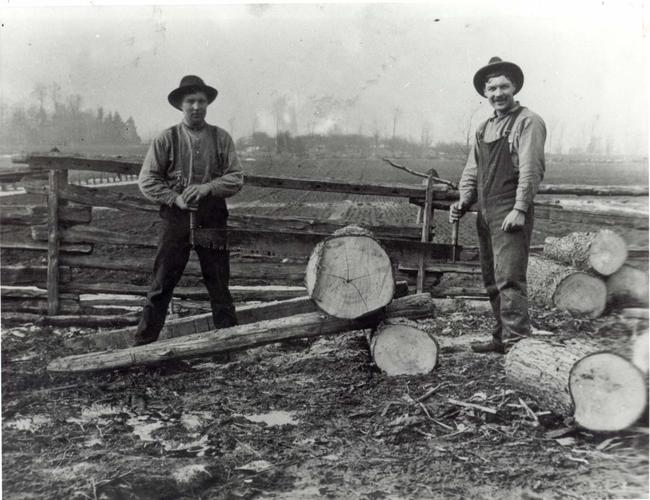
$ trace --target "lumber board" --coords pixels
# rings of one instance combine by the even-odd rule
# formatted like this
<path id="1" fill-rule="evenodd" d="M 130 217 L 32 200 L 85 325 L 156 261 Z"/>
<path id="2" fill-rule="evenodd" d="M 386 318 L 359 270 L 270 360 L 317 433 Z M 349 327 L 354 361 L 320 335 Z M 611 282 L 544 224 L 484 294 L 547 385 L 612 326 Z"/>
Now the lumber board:
<path id="1" fill-rule="evenodd" d="M 47 251 L 47 242 L 43 241 L 35 241 L 31 239 L 13 239 L 8 241 L 3 237 L 0 241 L 0 249 L 8 249 L 35 251 Z M 90 254 L 93 250 L 93 244 L 72 244 L 64 242 L 60 244 L 60 253 L 81 254 Z"/>
<path id="2" fill-rule="evenodd" d="M 426 273 L 447 273 L 470 274 L 481 274 L 480 264 L 468 262 L 464 263 L 458 262 L 435 262 L 426 265 L 424 269 Z M 419 268 L 415 265 L 405 265 L 400 262 L 398 266 L 398 270 L 404 273 L 414 274 L 419 272 Z"/>
<path id="3" fill-rule="evenodd" d="M 45 289 L 32 286 L 8 286 L 4 284 L 0 286 L 0 296 L 4 299 L 25 299 L 38 298 L 40 299 L 47 298 L 47 290 Z M 79 300 L 79 294 L 72 292 L 61 293 L 61 297 L 65 299 L 75 300 Z"/>
<path id="4" fill-rule="evenodd" d="M 59 287 L 60 282 L 59 273 L 59 260 L 60 254 L 59 250 L 61 235 L 61 230 L 59 216 L 59 208 L 61 204 L 59 197 L 59 191 L 62 186 L 67 183 L 68 172 L 66 171 L 49 171 L 48 210 L 48 241 L 47 264 L 47 287 L 48 295 L 47 302 L 48 306 L 47 310 L 49 315 L 55 315 L 59 313 L 60 308 Z"/>
<path id="5" fill-rule="evenodd" d="M 25 325 L 26 324 L 33 324 L 41 326 L 74 327 L 105 328 L 116 328 L 124 326 L 136 324 L 139 320 L 139 315 L 122 313 L 117 315 L 103 315 L 95 316 L 87 314 L 69 314 L 53 316 L 26 312 L 17 312 L 3 311 L 0 318 L 2 325 L 13 324 Z"/>
<path id="6" fill-rule="evenodd" d="M 28 312 L 40 314 L 52 314 L 49 310 L 49 302 L 46 297 L 42 299 L 38 298 L 30 299 L 6 298 L 2 297 L 2 314 L 8 311 L 13 312 Z M 59 298 L 58 305 L 58 312 L 65 314 L 77 314 L 81 312 L 81 307 L 78 301 L 69 299 Z"/>
<path id="7" fill-rule="evenodd" d="M 62 170 L 81 170 L 107 172 L 129 175 L 138 175 L 142 164 L 142 159 L 125 159 L 114 157 L 108 157 L 77 155 L 30 154 L 24 159 L 30 166 L 31 170 L 41 171 L 45 169 Z"/>
<path id="8" fill-rule="evenodd" d="M 47 266 L 13 265 L 2 265 L 0 268 L 0 275 L 3 285 L 30 285 L 45 286 L 47 279 Z M 66 266 L 60 268 L 59 281 L 63 283 L 70 281 L 71 277 L 70 269 Z"/>
<path id="9" fill-rule="evenodd" d="M 158 212 L 158 206 L 143 197 L 134 196 L 128 195 L 118 191 L 113 190 L 85 187 L 68 184 L 60 193 L 61 198 L 70 201 L 86 205 L 107 207 L 125 211 L 135 211 Z"/>
<path id="10" fill-rule="evenodd" d="M 612 226 L 618 226 L 629 227 L 637 229 L 649 229 L 648 216 L 640 214 L 623 214 L 595 208 L 590 210 L 584 209 L 571 209 L 543 202 L 535 202 L 535 218 L 542 220 L 573 223 Z"/>
<path id="11" fill-rule="evenodd" d="M 416 319 L 433 316 L 435 308 L 428 294 L 417 294 L 395 300 L 378 314 L 354 320 L 338 319 L 319 312 L 311 312 L 205 332 L 160 341 L 150 344 L 131 348 L 70 356 L 53 360 L 46 369 L 52 372 L 89 372 L 155 364 L 168 360 L 197 357 L 215 353 L 247 348 L 294 339 L 336 334 L 346 331 L 371 328 L 387 318 L 402 317 L 409 319 Z"/>
<path id="12" fill-rule="evenodd" d="M 48 223 L 48 210 L 47 206 L 37 205 L 23 205 L 19 206 L 15 205 L 4 205 L 0 207 L 0 224 L 5 225 L 40 225 Z M 72 206 L 63 205 L 59 207 L 59 218 L 60 222 L 68 224 L 85 224 L 91 222 L 92 216 L 92 207 Z"/>
<path id="13" fill-rule="evenodd" d="M 236 307 L 238 321 L 240 325 L 248 324 L 264 320 L 269 320 L 292 315 L 315 311 L 316 307 L 307 295 L 295 298 L 263 304 L 247 305 Z M 95 333 L 71 338 L 64 341 L 65 346 L 73 350 L 86 351 L 116 349 L 122 349 L 130 347 L 133 343 L 136 327 L 127 327 L 122 329 Z M 211 312 L 187 317 L 167 320 L 161 331 L 159 340 L 174 338 L 207 331 L 214 329 L 214 325 Z"/>

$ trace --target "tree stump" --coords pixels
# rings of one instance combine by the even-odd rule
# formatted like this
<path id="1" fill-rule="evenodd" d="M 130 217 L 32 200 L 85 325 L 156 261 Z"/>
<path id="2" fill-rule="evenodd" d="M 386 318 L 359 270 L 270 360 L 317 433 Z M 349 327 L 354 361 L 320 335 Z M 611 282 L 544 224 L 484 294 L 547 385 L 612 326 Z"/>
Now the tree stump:
<path id="1" fill-rule="evenodd" d="M 623 238 L 613 231 L 609 230 L 602 230 L 596 233 L 587 232 L 583 233 L 575 232 L 560 238 L 550 237 L 546 238 L 544 244 L 543 255 L 548 258 L 572 266 L 579 270 L 588 271 L 592 270 L 601 275 L 608 276 L 617 271 L 625 263 L 628 253 L 627 246 Z"/>
<path id="2" fill-rule="evenodd" d="M 396 318 L 382 322 L 370 336 L 369 343 L 371 356 L 375 364 L 381 371 L 390 376 L 401 375 L 413 375 L 430 373 L 437 365 L 439 348 L 437 341 L 429 334 L 420 329 L 416 323 L 404 318 Z"/>
<path id="3" fill-rule="evenodd" d="M 376 311 L 389 304 L 393 297 L 395 284 L 390 259 L 385 251 L 370 232 L 358 226 L 348 226 L 339 230 L 315 247 L 308 262 L 305 277 L 306 287 L 309 295 L 321 310 L 333 316 L 344 319 L 355 319 Z"/>
<path id="4" fill-rule="evenodd" d="M 620 269 L 606 279 L 607 295 L 607 301 L 609 306 L 616 309 L 631 307 L 637 307 L 648 306 L 649 300 L 648 273 L 644 271 L 628 265 L 623 265 Z"/>
<path id="5" fill-rule="evenodd" d="M 546 259 L 530 256 L 527 274 L 528 288 L 528 296 L 531 301 L 545 307 L 556 307 L 560 310 L 564 310 L 576 315 L 586 315 L 592 317 L 597 317 L 601 315 L 606 307 L 607 295 L 607 289 L 603 280 L 598 277 L 583 271 Z"/>
<path id="6" fill-rule="evenodd" d="M 580 426 L 593 431 L 613 431 L 627 428 L 639 419 L 647 405 L 647 382 L 643 374 L 631 360 L 633 353 L 633 342 L 627 335 L 610 337 L 604 336 L 596 338 L 575 338 L 561 342 L 528 338 L 517 343 L 507 354 L 505 364 L 506 380 L 511 387 L 534 398 L 541 409 L 548 410 L 563 417 L 573 417 Z"/>

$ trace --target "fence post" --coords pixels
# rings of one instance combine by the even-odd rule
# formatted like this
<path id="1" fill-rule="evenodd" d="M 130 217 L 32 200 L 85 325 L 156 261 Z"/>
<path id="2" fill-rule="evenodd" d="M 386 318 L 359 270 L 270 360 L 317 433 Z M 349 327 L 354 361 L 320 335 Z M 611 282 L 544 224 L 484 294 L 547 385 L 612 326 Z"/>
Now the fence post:
<path id="1" fill-rule="evenodd" d="M 48 315 L 54 315 L 58 314 L 60 309 L 59 288 L 59 252 L 60 240 L 59 207 L 60 204 L 59 193 L 60 188 L 67 182 L 68 170 L 53 170 L 49 170 L 48 203 L 48 257 L 47 280 L 48 308 Z"/>
<path id="2" fill-rule="evenodd" d="M 422 225 L 421 242 L 430 242 L 431 229 L 433 218 L 433 193 L 434 177 L 438 174 L 432 170 L 429 173 L 426 183 L 426 187 L 425 202 L 422 211 Z M 426 254 L 427 250 L 423 248 L 419 256 L 418 271 L 416 282 L 416 291 L 419 293 L 423 292 L 426 272 Z"/>

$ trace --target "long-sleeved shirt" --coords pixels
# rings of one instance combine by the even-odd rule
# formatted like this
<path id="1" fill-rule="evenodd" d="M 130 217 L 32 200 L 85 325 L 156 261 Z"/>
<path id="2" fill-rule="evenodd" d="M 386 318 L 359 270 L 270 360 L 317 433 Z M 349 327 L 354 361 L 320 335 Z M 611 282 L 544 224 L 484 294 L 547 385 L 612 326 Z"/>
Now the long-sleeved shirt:
<path id="1" fill-rule="evenodd" d="M 514 123 L 508 140 L 513 164 L 517 171 L 518 179 L 514 209 L 526 212 L 532 203 L 544 176 L 545 170 L 544 146 L 546 138 L 546 126 L 541 117 L 528 109 L 524 107 Z M 477 192 L 478 146 L 476 138 L 469 155 L 459 183 L 459 198 L 464 208 L 469 208 L 477 199 Z M 483 140 L 487 142 L 493 141 L 501 137 L 513 112 L 517 111 L 520 107 L 518 102 L 509 112 L 502 116 L 497 116 L 495 111 L 493 116 L 479 126 L 477 130 L 481 130 L 485 125 Z"/>
<path id="2" fill-rule="evenodd" d="M 156 203 L 172 206 L 185 185 L 190 184 L 209 184 L 212 196 L 222 198 L 230 197 L 240 191 L 243 185 L 244 176 L 231 136 L 221 128 L 206 124 L 198 130 L 191 129 L 183 122 L 165 130 L 153 140 L 146 155 L 139 175 L 138 184 L 141 192 L 148 199 Z M 173 151 L 173 128 L 176 128 L 178 135 L 178 152 Z M 173 153 L 178 155 L 177 161 L 172 161 Z"/>

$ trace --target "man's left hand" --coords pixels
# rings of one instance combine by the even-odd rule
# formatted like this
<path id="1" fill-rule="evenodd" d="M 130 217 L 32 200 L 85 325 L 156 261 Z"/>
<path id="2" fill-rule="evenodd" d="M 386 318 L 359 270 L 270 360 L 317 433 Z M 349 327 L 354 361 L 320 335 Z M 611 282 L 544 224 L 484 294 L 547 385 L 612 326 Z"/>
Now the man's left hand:
<path id="1" fill-rule="evenodd" d="M 195 205 L 202 199 L 210 194 L 210 186 L 206 184 L 191 184 L 185 189 L 181 195 L 186 204 L 191 205 L 189 204 Z"/>
<path id="2" fill-rule="evenodd" d="M 520 211 L 516 209 L 512 209 L 504 219 L 501 228 L 505 232 L 513 232 L 520 229 L 524 226 L 525 222 L 525 213 Z"/>

